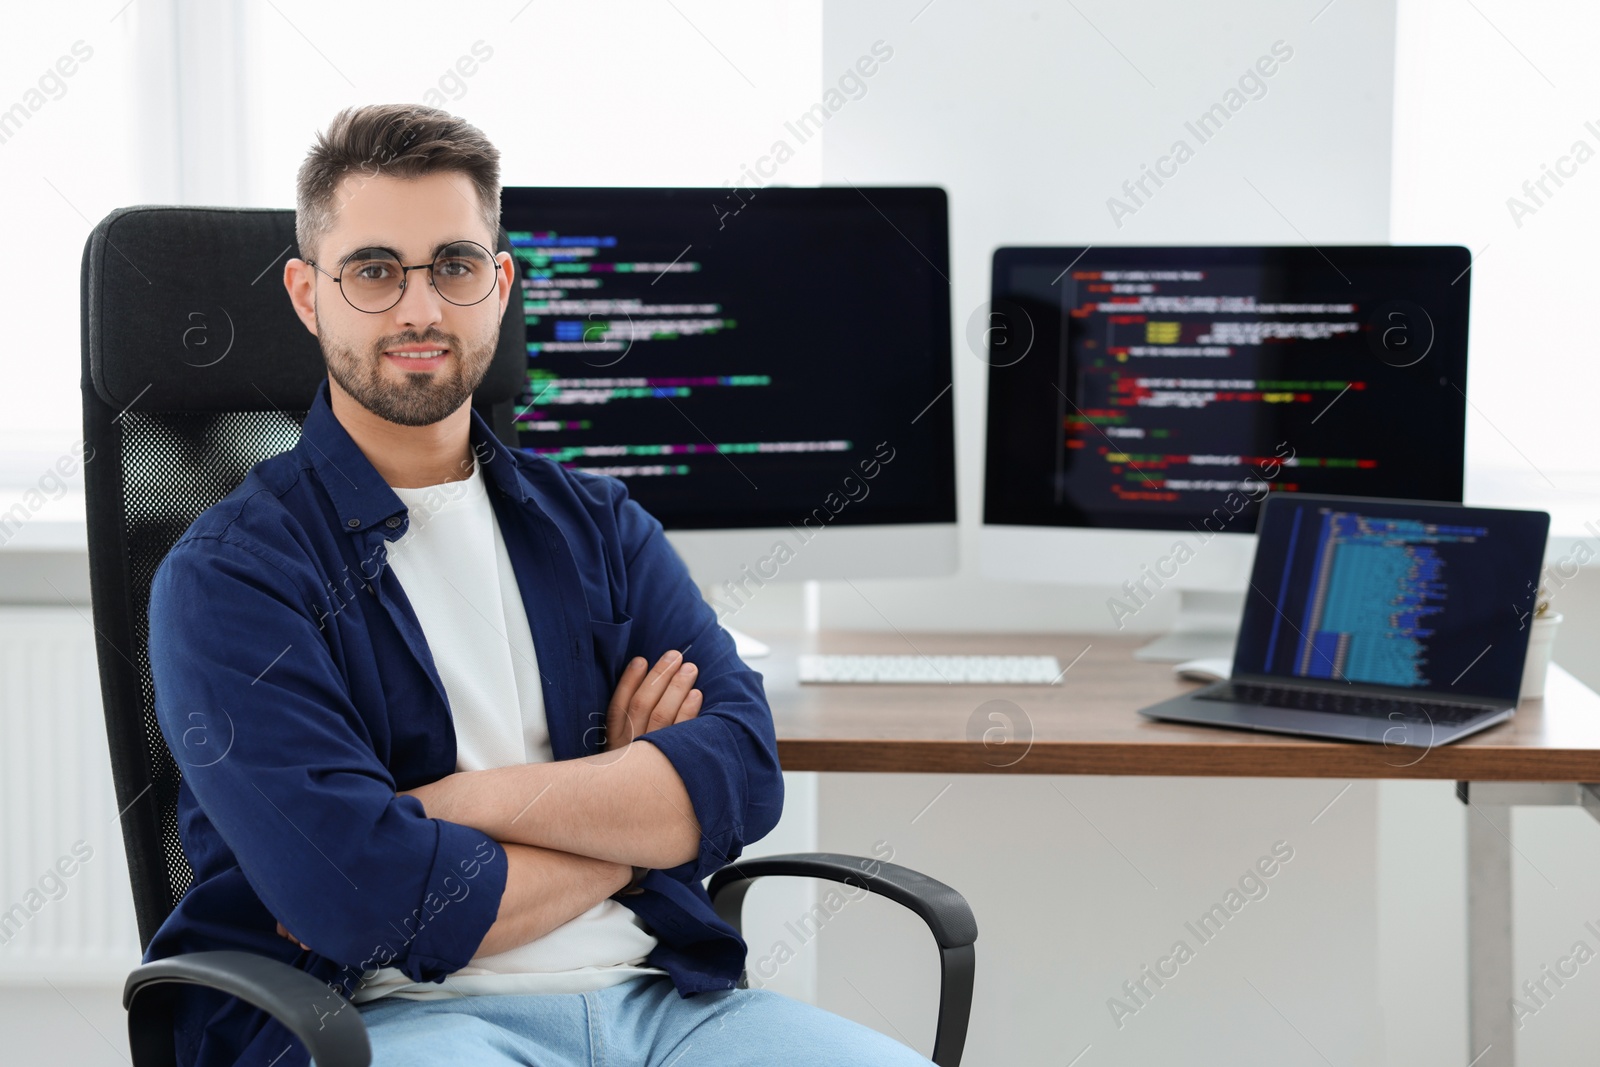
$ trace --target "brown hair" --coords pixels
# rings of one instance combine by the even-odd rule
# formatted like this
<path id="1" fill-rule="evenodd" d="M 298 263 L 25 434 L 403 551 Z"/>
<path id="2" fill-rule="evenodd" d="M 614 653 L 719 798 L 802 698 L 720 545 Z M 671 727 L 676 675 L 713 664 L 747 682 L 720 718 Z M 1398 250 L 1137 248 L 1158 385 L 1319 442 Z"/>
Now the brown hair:
<path id="1" fill-rule="evenodd" d="M 444 171 L 466 172 L 478 192 L 483 220 L 492 240 L 498 237 L 500 209 L 499 152 L 478 128 L 439 109 L 415 104 L 381 104 L 345 108 L 334 117 L 325 132 L 319 134 L 297 173 L 296 237 L 302 259 L 312 256 L 321 238 L 331 229 L 339 206 L 335 199 L 340 180 L 348 174 L 360 173 L 370 178 L 382 175 L 406 180 Z"/>

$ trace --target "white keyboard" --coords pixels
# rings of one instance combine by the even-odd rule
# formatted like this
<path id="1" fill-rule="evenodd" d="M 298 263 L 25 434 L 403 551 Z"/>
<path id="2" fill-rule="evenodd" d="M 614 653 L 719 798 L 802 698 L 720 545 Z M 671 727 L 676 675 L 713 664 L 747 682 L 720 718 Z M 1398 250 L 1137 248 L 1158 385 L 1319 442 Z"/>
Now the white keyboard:
<path id="1" fill-rule="evenodd" d="M 1062 673 L 1057 657 L 1046 655 L 914 655 L 803 654 L 799 656 L 799 682 L 804 683 L 911 684 L 1059 684 Z"/>

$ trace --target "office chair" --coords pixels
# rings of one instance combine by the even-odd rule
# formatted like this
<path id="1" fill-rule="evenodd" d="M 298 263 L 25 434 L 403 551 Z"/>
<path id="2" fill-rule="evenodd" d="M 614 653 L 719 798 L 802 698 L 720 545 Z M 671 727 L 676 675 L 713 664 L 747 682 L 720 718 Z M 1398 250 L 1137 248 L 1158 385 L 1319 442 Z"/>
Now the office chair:
<path id="1" fill-rule="evenodd" d="M 88 537 L 93 624 L 114 781 L 143 949 L 193 881 L 175 823 L 180 774 L 155 717 L 147 647 L 149 590 L 159 563 L 196 517 L 235 488 L 255 464 L 292 447 L 325 369 L 317 343 L 294 314 L 280 281 L 284 258 L 296 253 L 292 210 L 135 206 L 114 211 L 96 226 L 86 243 L 81 272 L 82 380 Z M 175 1062 L 172 1016 L 176 983 L 200 984 L 240 997 L 278 1019 L 304 1042 L 319 1067 L 365 1067 L 371 1052 L 359 1011 L 321 1012 L 316 1007 L 343 998 L 306 972 L 269 958 L 238 950 L 182 954 L 140 966 L 126 980 L 124 997 L 134 1067 L 171 1067 Z M 742 860 L 715 873 L 707 887 L 719 916 L 739 930 L 743 897 L 754 880 L 770 876 L 799 876 L 843 882 L 875 892 L 910 909 L 926 922 L 940 950 L 942 982 L 933 1061 L 943 1067 L 959 1065 L 969 1020 L 974 973 L 975 920 L 965 900 L 949 886 L 903 867 L 841 855 L 793 854 Z M 522 315 L 515 303 L 504 317 L 498 352 L 472 403 L 507 445 L 517 447 L 513 405 L 523 387 L 526 356 Z M 510 251 L 503 230 L 498 247 Z"/>

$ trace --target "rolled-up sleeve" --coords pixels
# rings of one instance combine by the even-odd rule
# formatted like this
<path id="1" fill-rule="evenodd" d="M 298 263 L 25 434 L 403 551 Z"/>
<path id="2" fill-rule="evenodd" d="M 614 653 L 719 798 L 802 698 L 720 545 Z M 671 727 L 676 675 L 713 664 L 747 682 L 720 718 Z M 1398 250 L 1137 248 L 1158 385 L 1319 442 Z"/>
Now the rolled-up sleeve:
<path id="1" fill-rule="evenodd" d="M 626 574 L 626 605 L 639 630 L 633 643 L 653 662 L 668 649 L 680 649 L 699 669 L 696 687 L 702 691 L 702 709 L 695 718 L 644 734 L 638 740 L 654 744 L 667 756 L 686 788 L 702 833 L 699 857 L 666 871 L 675 878 L 701 880 L 738 857 L 745 846 L 767 835 L 779 820 L 783 802 L 783 783 L 772 716 L 759 673 L 748 668 L 737 655 L 733 638 L 720 624 L 713 609 L 704 600 L 682 560 L 665 537 L 661 523 L 630 497 L 622 481 L 610 478 Z"/>
<path id="2" fill-rule="evenodd" d="M 394 778 L 378 758 L 329 645 L 298 585 L 280 567 L 248 546 L 213 535 L 182 539 L 160 566 L 152 584 L 149 611 L 149 655 L 157 718 L 166 741 L 198 805 L 231 850 L 247 881 L 273 916 L 315 952 L 349 967 L 395 966 L 416 981 L 436 981 L 468 963 L 497 915 L 507 873 L 505 848 L 477 829 L 426 817 L 419 800 L 397 796 Z"/>

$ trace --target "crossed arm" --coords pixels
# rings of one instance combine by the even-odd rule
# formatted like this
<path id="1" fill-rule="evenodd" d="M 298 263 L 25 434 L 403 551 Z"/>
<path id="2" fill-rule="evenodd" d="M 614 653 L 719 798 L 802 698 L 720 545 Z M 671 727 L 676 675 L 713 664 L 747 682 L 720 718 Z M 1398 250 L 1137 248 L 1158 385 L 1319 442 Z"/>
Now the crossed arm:
<path id="1" fill-rule="evenodd" d="M 683 782 L 667 757 L 655 745 L 632 743 L 650 731 L 696 717 L 703 697 L 693 686 L 697 669 L 674 650 L 666 653 L 647 673 L 647 661 L 637 656 L 624 671 L 607 709 L 607 744 L 604 752 L 577 759 L 459 772 L 400 794 L 418 798 L 427 816 L 472 827 L 503 843 L 508 859 L 507 879 L 496 918 L 474 955 L 494 955 L 535 940 L 628 886 L 638 868 L 667 868 L 696 858 L 702 832 Z M 279 923 L 278 933 L 305 946 Z"/>

